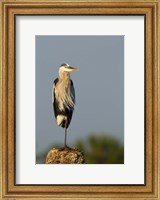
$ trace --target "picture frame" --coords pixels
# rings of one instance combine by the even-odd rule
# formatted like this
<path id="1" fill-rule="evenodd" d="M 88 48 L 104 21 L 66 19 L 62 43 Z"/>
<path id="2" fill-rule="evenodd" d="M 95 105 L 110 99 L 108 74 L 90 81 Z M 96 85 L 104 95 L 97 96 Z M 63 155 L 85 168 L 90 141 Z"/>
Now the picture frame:
<path id="1" fill-rule="evenodd" d="M 160 9 L 160 2 L 157 0 L 145 0 L 147 1 L 140 0 L 130 1 L 122 0 L 114 1 L 110 0 L 102 1 L 80 1 L 76 0 L 64 1 L 49 0 L 45 1 L 37 0 L 32 1 L 20 0 L 15 1 L 9 0 L 1 0 L 0 5 L 1 10 L 0 15 L 1 20 L 0 41 L 1 47 L 0 60 L 2 60 L 1 65 L 1 71 L 0 75 L 1 85 L 0 101 L 1 115 L 0 121 L 1 125 L 0 138 L 0 159 L 1 163 L 0 168 L 0 175 L 1 179 L 0 183 L 1 199 L 65 199 L 69 198 L 76 199 L 125 199 L 146 199 L 160 199 L 159 183 L 160 177 L 160 158 L 159 122 L 160 106 L 159 90 L 160 80 L 159 57 L 159 37 L 160 31 L 159 27 Z M 16 153 L 15 140 L 15 121 L 16 117 L 15 100 L 15 87 L 16 83 L 15 74 L 15 15 L 73 15 L 122 15 L 126 16 L 133 15 L 141 15 L 145 16 L 145 184 L 143 185 L 59 185 L 30 185 L 17 185 L 15 182 L 15 157 Z"/>

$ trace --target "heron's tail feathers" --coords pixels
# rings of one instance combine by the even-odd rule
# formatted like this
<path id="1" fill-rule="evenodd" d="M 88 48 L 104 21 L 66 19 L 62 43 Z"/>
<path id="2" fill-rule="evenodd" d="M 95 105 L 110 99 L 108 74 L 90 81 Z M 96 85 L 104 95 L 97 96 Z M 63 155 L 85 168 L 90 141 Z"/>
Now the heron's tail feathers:
<path id="1" fill-rule="evenodd" d="M 60 126 L 64 128 L 68 128 L 69 123 L 66 121 L 68 121 L 66 116 L 64 115 L 57 115 L 56 119 L 56 123 L 59 127 Z"/>

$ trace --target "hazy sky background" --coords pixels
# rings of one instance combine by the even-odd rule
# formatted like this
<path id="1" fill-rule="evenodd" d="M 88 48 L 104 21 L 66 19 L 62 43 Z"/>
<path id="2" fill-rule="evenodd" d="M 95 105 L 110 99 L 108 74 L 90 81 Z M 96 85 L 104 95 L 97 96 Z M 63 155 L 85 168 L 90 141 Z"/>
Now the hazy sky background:
<path id="1" fill-rule="evenodd" d="M 74 142 L 78 139 L 84 139 L 91 133 L 103 133 L 111 135 L 119 139 L 123 144 L 124 140 L 124 36 L 36 36 L 36 154 L 42 153 L 50 146 L 56 143 L 64 145 L 64 129 L 56 125 L 53 111 L 52 100 L 52 85 L 54 80 L 58 75 L 59 66 L 63 63 L 67 63 L 74 67 L 78 67 L 79 71 L 70 73 L 73 80 L 76 94 L 76 108 L 73 114 L 72 120 L 68 130 L 67 143 L 69 145 L 74 146 Z"/>

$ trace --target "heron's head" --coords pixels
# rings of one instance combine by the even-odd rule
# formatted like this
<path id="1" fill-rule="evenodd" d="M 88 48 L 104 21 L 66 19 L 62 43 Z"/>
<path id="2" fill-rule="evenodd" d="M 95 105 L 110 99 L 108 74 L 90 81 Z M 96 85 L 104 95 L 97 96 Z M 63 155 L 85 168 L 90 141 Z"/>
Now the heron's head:
<path id="1" fill-rule="evenodd" d="M 74 67 L 72 67 L 66 63 L 64 64 L 62 64 L 59 69 L 61 73 L 62 72 L 70 72 L 75 71 L 78 69 Z"/>

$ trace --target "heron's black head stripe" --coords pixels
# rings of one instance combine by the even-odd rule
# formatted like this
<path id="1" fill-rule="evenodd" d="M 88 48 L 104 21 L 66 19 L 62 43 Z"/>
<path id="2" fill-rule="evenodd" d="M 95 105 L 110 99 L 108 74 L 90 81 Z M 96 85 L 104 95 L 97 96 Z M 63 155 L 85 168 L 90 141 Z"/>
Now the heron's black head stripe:
<path id="1" fill-rule="evenodd" d="M 61 68 L 63 65 L 64 67 L 68 67 L 69 66 L 65 63 L 61 64 Z"/>

